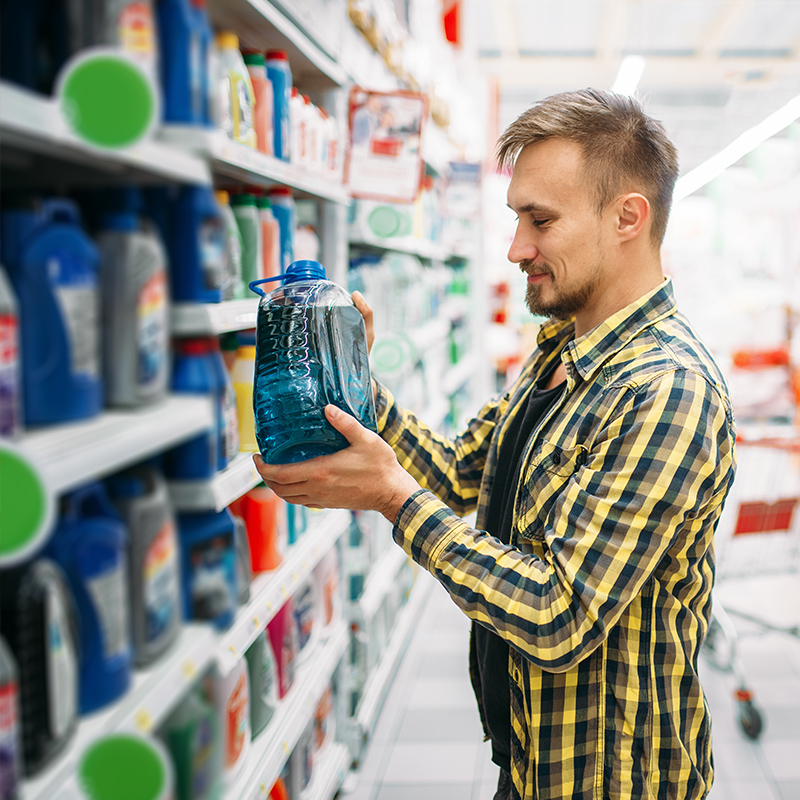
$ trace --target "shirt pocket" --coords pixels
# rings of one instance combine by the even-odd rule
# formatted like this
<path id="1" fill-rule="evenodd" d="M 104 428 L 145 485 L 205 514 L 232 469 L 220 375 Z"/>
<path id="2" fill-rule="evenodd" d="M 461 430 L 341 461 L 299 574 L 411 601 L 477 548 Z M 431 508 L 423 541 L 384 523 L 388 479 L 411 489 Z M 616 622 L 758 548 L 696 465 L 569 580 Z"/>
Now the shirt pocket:
<path id="1" fill-rule="evenodd" d="M 588 450 L 584 445 L 575 443 L 564 445 L 551 441 L 543 441 L 534 451 L 524 470 L 524 482 L 516 505 L 515 528 L 519 539 L 542 542 L 555 501 L 564 490 L 571 479 L 588 461 Z"/>

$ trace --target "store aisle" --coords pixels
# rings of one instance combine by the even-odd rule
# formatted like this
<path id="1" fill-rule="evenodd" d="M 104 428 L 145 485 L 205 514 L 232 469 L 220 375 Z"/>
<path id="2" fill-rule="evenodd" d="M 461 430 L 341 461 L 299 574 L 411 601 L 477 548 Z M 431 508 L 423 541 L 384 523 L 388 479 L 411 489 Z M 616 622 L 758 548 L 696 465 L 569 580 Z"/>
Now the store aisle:
<path id="1" fill-rule="evenodd" d="M 482 742 L 482 733 L 467 674 L 469 622 L 450 601 L 441 586 L 435 584 L 383 708 L 352 791 L 342 800 L 492 800 L 498 769 L 491 763 L 489 745 Z M 765 716 L 765 730 L 758 744 L 750 742 L 739 729 L 733 697 L 734 680 L 731 674 L 717 672 L 704 662 L 701 671 L 714 721 L 714 754 L 718 778 L 708 800 L 800 800 L 800 642 L 784 636 L 757 634 L 751 629 L 741 640 L 741 655 L 757 700 Z M 424 573 L 417 580 L 434 580 Z"/>

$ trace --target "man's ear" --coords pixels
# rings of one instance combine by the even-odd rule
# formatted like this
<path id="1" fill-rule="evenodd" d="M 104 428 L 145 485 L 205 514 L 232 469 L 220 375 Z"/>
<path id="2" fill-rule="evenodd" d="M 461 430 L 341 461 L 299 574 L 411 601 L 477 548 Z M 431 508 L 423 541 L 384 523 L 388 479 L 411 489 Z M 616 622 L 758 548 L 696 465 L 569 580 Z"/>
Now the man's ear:
<path id="1" fill-rule="evenodd" d="M 646 197 L 638 193 L 628 193 L 617 199 L 615 209 L 615 231 L 620 242 L 628 241 L 639 237 L 648 225 L 651 211 L 649 202 Z"/>

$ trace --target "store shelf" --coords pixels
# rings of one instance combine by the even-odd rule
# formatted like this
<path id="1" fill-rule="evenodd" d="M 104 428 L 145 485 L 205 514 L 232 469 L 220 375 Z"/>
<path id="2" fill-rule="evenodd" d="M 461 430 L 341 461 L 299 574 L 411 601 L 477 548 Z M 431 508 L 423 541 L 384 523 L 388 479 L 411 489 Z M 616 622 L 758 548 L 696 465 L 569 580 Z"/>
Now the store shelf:
<path id="1" fill-rule="evenodd" d="M 20 441 L 20 448 L 38 468 L 48 488 L 55 494 L 61 493 L 98 477 L 111 474 L 156 453 L 161 452 L 212 427 L 214 423 L 212 402 L 209 398 L 186 395 L 171 395 L 162 402 L 132 411 L 109 410 L 90 420 L 32 430 Z"/>
<path id="2" fill-rule="evenodd" d="M 361 622 L 373 618 L 385 597 L 393 589 L 396 577 L 403 565 L 408 561 L 408 557 L 400 547 L 392 544 L 383 556 L 370 568 L 364 592 L 358 601 L 353 604 L 353 611 L 361 616 Z"/>
<path id="3" fill-rule="evenodd" d="M 307 656 L 298 669 L 293 686 L 281 702 L 268 726 L 252 743 L 247 763 L 240 778 L 225 794 L 226 800 L 262 800 L 266 797 L 311 718 L 318 703 L 325 691 L 335 670 L 346 650 L 348 642 L 348 632 L 346 622 L 341 622 L 318 652 Z"/>
<path id="4" fill-rule="evenodd" d="M 408 335 L 419 352 L 423 352 L 446 338 L 450 331 L 451 325 L 451 320 L 446 315 L 440 315 L 419 327 L 408 332 Z"/>
<path id="5" fill-rule="evenodd" d="M 386 696 L 392 679 L 396 672 L 405 650 L 412 631 L 435 582 L 428 573 L 420 572 L 416 580 L 409 599 L 405 606 L 401 609 L 387 646 L 382 654 L 377 667 L 369 677 L 355 716 L 355 721 L 359 728 L 359 737 L 364 740 L 370 736 Z"/>
<path id="6" fill-rule="evenodd" d="M 170 481 L 169 488 L 173 506 L 180 511 L 194 512 L 214 509 L 218 512 L 259 484 L 262 480 L 253 463 L 253 452 L 240 452 L 227 468 L 217 473 L 209 481 Z"/>
<path id="7" fill-rule="evenodd" d="M 220 129 L 215 130 L 183 126 L 166 126 L 161 129 L 160 138 L 175 148 L 182 148 L 208 160 L 215 175 L 250 185 L 264 186 L 281 185 L 292 187 L 298 195 L 330 201 L 345 205 L 349 204 L 349 197 L 345 186 L 306 172 L 296 165 L 277 159 L 251 147 L 232 140 Z"/>
<path id="8" fill-rule="evenodd" d="M 340 64 L 330 57 L 308 37 L 304 31 L 267 0 L 209 0 L 207 4 L 210 19 L 215 28 L 231 30 L 238 33 L 241 49 L 254 48 L 263 51 L 274 48 L 286 49 L 292 70 L 294 83 L 305 90 L 334 88 L 344 86 L 347 81 L 347 74 Z"/>
<path id="9" fill-rule="evenodd" d="M 333 742 L 323 754 L 318 763 L 315 761 L 312 781 L 303 793 L 304 800 L 332 800 L 342 785 L 347 776 L 351 761 L 351 757 L 348 748 L 344 745 Z"/>
<path id="10" fill-rule="evenodd" d="M 445 374 L 441 385 L 442 391 L 446 396 L 450 396 L 459 390 L 474 374 L 476 370 L 476 365 L 474 360 L 464 357 Z"/>
<path id="11" fill-rule="evenodd" d="M 450 255 L 444 247 L 435 242 L 410 236 L 381 238 L 371 233 L 358 225 L 351 225 L 348 230 L 348 238 L 351 246 L 362 247 L 398 252 L 414 255 L 427 260 L 445 261 Z"/>
<path id="12" fill-rule="evenodd" d="M 240 609 L 231 627 L 218 638 L 218 666 L 222 674 L 228 674 L 287 599 L 302 585 L 322 558 L 350 526 L 350 512 L 334 509 L 315 516 L 310 527 L 290 549 L 284 561 L 276 570 L 256 575 L 251 585 L 251 601 Z"/>
<path id="13" fill-rule="evenodd" d="M 258 298 L 229 301 L 214 304 L 176 303 L 171 306 L 171 331 L 174 336 L 210 336 L 233 331 L 255 328 L 258 305 Z"/>
<path id="14" fill-rule="evenodd" d="M 162 181 L 174 181 L 204 184 L 211 184 L 211 172 L 207 159 L 156 140 L 147 141 L 127 150 L 113 151 L 100 150 L 82 142 L 69 130 L 55 101 L 4 81 L 0 81 L 0 135 L 2 139 L 2 162 L 8 173 L 4 177 L 4 189 L 40 187 L 68 185 L 72 188 L 114 182 L 136 183 Z"/>
<path id="15" fill-rule="evenodd" d="M 51 800 L 57 798 L 77 796 L 75 773 L 78 760 L 87 745 L 99 736 L 118 731 L 149 733 L 158 728 L 196 680 L 211 666 L 215 655 L 215 635 L 209 625 L 184 624 L 178 639 L 164 656 L 151 667 L 134 672 L 133 687 L 120 701 L 97 713 L 80 720 L 78 730 L 65 751 L 47 768 L 42 776 L 25 781 L 24 800 Z"/>

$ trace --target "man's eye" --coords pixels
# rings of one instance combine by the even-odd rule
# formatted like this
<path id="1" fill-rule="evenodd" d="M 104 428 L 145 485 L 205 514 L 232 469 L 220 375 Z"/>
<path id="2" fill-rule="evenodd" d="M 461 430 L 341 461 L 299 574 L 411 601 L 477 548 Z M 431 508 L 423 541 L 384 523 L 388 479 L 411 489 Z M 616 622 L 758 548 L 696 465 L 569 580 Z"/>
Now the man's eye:
<path id="1" fill-rule="evenodd" d="M 533 225 L 540 227 L 550 222 L 550 220 L 546 219 L 541 220 L 537 219 L 533 220 Z"/>

